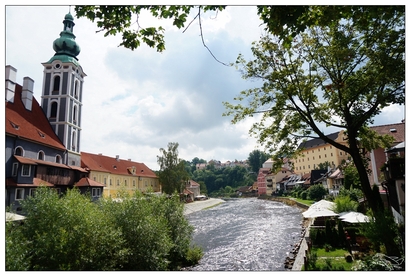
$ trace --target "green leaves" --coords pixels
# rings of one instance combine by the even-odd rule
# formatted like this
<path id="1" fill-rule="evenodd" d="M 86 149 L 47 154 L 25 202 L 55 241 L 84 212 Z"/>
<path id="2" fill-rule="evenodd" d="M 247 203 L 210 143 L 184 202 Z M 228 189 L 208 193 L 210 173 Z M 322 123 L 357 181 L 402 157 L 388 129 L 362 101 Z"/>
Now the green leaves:
<path id="1" fill-rule="evenodd" d="M 56 192 L 48 188 L 42 187 L 37 189 L 36 194 L 23 202 L 23 207 L 26 212 L 26 218 L 22 226 L 7 222 L 6 243 L 6 266 L 7 270 L 76 271 L 105 271 L 124 270 L 128 271 L 169 270 L 177 270 L 184 263 L 193 261 L 187 260 L 193 228 L 183 215 L 184 206 L 179 202 L 179 196 L 175 195 L 170 198 L 164 196 L 145 196 L 138 192 L 132 196 L 127 193 L 123 194 L 122 201 L 118 202 L 111 199 L 102 199 L 98 202 L 91 202 L 87 195 L 80 194 L 78 190 L 68 190 L 66 195 L 60 197 Z"/>

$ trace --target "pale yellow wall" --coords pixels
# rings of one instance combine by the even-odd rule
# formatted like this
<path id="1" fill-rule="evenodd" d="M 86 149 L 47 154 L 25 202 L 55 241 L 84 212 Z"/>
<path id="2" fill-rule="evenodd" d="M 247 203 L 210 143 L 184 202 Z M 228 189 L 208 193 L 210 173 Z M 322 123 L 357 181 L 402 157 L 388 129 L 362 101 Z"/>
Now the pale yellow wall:
<path id="1" fill-rule="evenodd" d="M 298 158 L 292 160 L 294 165 L 294 172 L 297 174 L 302 175 L 310 172 L 311 170 L 318 169 L 318 165 L 327 161 L 335 168 L 339 166 L 342 160 L 347 159 L 349 155 L 345 152 L 340 150 L 329 144 L 320 145 L 303 150 Z M 340 143 L 347 144 L 343 139 L 343 135 L 341 131 L 336 141 Z"/>
<path id="2" fill-rule="evenodd" d="M 142 192 L 146 192 L 148 189 L 152 188 L 153 192 L 160 192 L 161 188 L 159 183 L 159 179 L 146 177 L 132 176 L 118 175 L 112 174 L 105 172 L 91 171 L 89 178 L 105 185 L 103 192 L 103 196 L 111 197 L 115 198 L 120 190 L 124 190 L 129 192 L 129 194 L 133 194 L 137 189 Z"/>

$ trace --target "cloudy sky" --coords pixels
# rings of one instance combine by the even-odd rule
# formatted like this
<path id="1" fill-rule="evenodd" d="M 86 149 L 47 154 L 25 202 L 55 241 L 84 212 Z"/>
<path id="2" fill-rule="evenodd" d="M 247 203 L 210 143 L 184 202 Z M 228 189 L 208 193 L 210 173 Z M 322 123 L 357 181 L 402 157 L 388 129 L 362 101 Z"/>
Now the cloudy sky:
<path id="1" fill-rule="evenodd" d="M 133 51 L 118 46 L 121 42 L 119 37 L 104 37 L 102 33 L 96 33 L 98 27 L 88 20 L 75 18 L 74 34 L 81 49 L 78 59 L 86 74 L 83 92 L 83 102 L 81 151 L 128 159 L 144 163 L 152 169 L 158 170 L 157 157 L 160 148 L 166 148 L 169 142 L 179 142 L 179 157 L 191 161 L 195 156 L 207 160 L 216 159 L 222 161 L 246 159 L 254 149 L 262 149 L 248 133 L 252 120 L 247 120 L 234 126 L 230 122 L 230 118 L 221 116 L 225 109 L 222 102 L 231 101 L 244 89 L 255 87 L 256 83 L 243 80 L 239 72 L 216 61 L 202 44 L 198 22 L 194 23 L 184 32 L 165 20 L 157 21 L 143 14 L 139 21 L 141 26 L 162 25 L 165 29 L 166 50 L 159 54 L 155 49 L 144 46 Z M 34 96 L 40 103 L 43 75 L 43 62 L 47 62 L 54 54 L 52 44 L 62 30 L 64 17 L 71 9 L 67 6 L 5 6 L 5 64 L 17 68 L 17 81 L 21 84 L 24 77 L 29 76 L 35 81 Z M 253 6 L 233 6 L 220 13 L 211 12 L 202 16 L 202 25 L 205 42 L 217 59 L 225 63 L 234 62 L 239 52 L 249 59 L 251 43 L 264 34 Z M 375 121 L 376 125 L 400 122 L 405 116 L 403 107 L 392 106 L 386 109 Z M 70 11 L 75 16 L 74 8 Z"/>

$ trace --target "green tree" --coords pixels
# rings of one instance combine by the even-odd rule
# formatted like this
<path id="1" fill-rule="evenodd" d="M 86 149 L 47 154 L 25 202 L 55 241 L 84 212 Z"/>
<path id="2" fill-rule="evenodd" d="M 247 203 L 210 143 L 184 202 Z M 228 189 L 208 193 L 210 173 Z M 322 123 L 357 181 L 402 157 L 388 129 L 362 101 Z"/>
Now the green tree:
<path id="1" fill-rule="evenodd" d="M 139 23 L 139 16 L 145 12 L 157 19 L 166 20 L 172 20 L 172 24 L 180 29 L 185 27 L 188 28 L 195 19 L 200 25 L 202 13 L 223 11 L 227 6 L 193 6 L 183 5 L 163 6 L 159 5 L 129 6 L 115 6 L 111 5 L 89 6 L 80 6 L 75 6 L 75 10 L 77 18 L 85 17 L 96 24 L 98 28 L 97 32 L 104 32 L 104 36 L 117 35 L 121 35 L 122 39 L 120 46 L 133 50 L 137 49 L 143 43 L 153 48 L 156 48 L 159 53 L 165 50 L 165 43 L 164 34 L 165 30 L 162 26 L 142 28 Z M 348 19 L 353 20 L 359 24 L 362 29 L 367 29 L 369 21 L 380 19 L 387 20 L 394 16 L 397 8 L 404 12 L 404 6 L 399 7 L 395 6 L 302 6 L 270 6 L 265 5 L 261 6 L 257 6 L 257 14 L 262 21 L 267 32 L 276 35 L 283 41 L 285 46 L 289 47 L 294 37 L 308 28 L 314 26 L 329 26 L 341 19 Z M 187 19 L 191 13 L 195 17 L 187 23 Z"/>
<path id="2" fill-rule="evenodd" d="M 308 197 L 309 199 L 317 201 L 321 200 L 327 194 L 328 194 L 327 190 L 324 188 L 322 184 L 317 184 L 313 185 L 307 189 Z"/>
<path id="3" fill-rule="evenodd" d="M 343 172 L 344 180 L 343 184 L 344 188 L 348 190 L 353 189 L 361 189 L 360 180 L 360 178 L 357 169 L 353 163 L 351 162 L 342 162 L 341 169 Z"/>
<path id="4" fill-rule="evenodd" d="M 374 8 L 360 7 L 364 16 L 359 18 L 356 8 L 343 16 L 343 20 L 335 20 L 325 27 L 318 26 L 307 28 L 290 42 L 289 47 L 284 47 L 279 38 L 269 35 L 263 36 L 259 42 L 253 44 L 252 51 L 255 58 L 247 62 L 241 54 L 237 60 L 237 66 L 242 70 L 244 79 L 253 79 L 261 81 L 261 86 L 243 91 L 236 99 L 239 103 L 225 103 L 227 116 L 233 116 L 232 123 L 236 123 L 261 112 L 261 119 L 252 126 L 250 133 L 257 137 L 259 142 L 274 152 L 275 164 L 280 165 L 280 157 L 285 156 L 292 158 L 297 156 L 299 143 L 307 138 L 320 138 L 331 145 L 348 153 L 358 171 L 362 190 L 368 201 L 370 207 L 375 211 L 378 207 L 372 195 L 364 153 L 372 149 L 380 147 L 385 148 L 392 142 L 392 137 L 379 135 L 366 126 L 389 104 L 404 104 L 404 71 L 405 65 L 404 58 L 405 48 L 404 7 L 388 7 L 375 18 Z M 329 139 L 322 130 L 324 126 L 330 126 L 344 130 L 348 145 Z"/>
<path id="5" fill-rule="evenodd" d="M 76 271 L 94 271 L 101 270 L 105 271 L 122 270 L 128 271 L 169 270 L 175 270 L 180 271 L 181 267 L 195 265 L 202 256 L 202 249 L 190 245 L 193 229 L 184 215 L 184 205 L 180 202 L 178 194 L 174 194 L 170 197 L 163 195 L 144 195 L 138 190 L 134 195 L 130 195 L 124 191 L 120 191 L 121 201 L 115 201 L 110 198 L 102 199 L 97 202 L 91 202 L 89 196 L 81 194 L 77 189 L 70 190 L 64 195 L 60 196 L 53 190 L 42 186 L 36 190 L 35 195 L 22 202 L 27 217 L 21 226 L 8 222 L 6 226 L 6 270 Z"/>
<path id="6" fill-rule="evenodd" d="M 338 195 L 334 200 L 334 204 L 335 203 L 333 211 L 336 213 L 339 213 L 353 211 L 357 211 L 358 205 L 359 205 L 358 201 L 355 201 L 351 199 L 349 195 L 343 196 Z"/>
<path id="7" fill-rule="evenodd" d="M 161 156 L 157 156 L 157 161 L 160 167 L 158 175 L 160 182 L 163 187 L 163 191 L 168 194 L 173 194 L 175 191 L 179 193 L 182 192 L 186 181 L 190 178 L 185 168 L 185 162 L 178 157 L 178 148 L 179 144 L 175 142 L 169 142 L 168 145 L 168 150 L 163 149 L 165 148 L 160 148 Z"/>
<path id="8" fill-rule="evenodd" d="M 269 155 L 259 150 L 255 150 L 251 152 L 248 157 L 248 161 L 252 171 L 253 172 L 257 173 L 262 166 L 265 161 L 269 159 Z"/>
<path id="9" fill-rule="evenodd" d="M 26 213 L 26 218 L 23 225 L 19 226 L 21 240 L 15 240 L 10 244 L 19 243 L 26 245 L 25 249 L 29 257 L 24 262 L 29 261 L 29 270 L 63 271 L 114 270 L 119 270 L 127 257 L 129 253 L 121 232 L 113 223 L 112 219 L 95 204 L 90 201 L 89 196 L 83 195 L 76 189 L 67 191 L 66 195 L 61 198 L 54 190 L 40 186 L 36 191 L 35 195 L 21 202 Z M 6 263 L 10 264 L 12 256 L 6 256 Z M 26 263 L 23 263 L 23 268 L 27 267 Z"/>

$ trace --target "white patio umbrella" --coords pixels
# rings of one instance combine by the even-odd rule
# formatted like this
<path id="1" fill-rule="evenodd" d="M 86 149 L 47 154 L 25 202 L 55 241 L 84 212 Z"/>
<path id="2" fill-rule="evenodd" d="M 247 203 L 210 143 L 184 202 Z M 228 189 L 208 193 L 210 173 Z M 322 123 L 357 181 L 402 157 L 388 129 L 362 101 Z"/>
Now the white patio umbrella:
<path id="1" fill-rule="evenodd" d="M 6 221 L 15 221 L 24 220 L 25 218 L 24 216 L 9 212 L 6 212 Z"/>
<path id="2" fill-rule="evenodd" d="M 339 215 L 331 210 L 335 204 L 335 203 L 325 200 L 320 200 L 320 201 L 313 204 L 309 207 L 307 211 L 303 212 L 302 215 L 306 218 L 325 217 L 333 216 L 337 216 Z"/>
<path id="3" fill-rule="evenodd" d="M 319 209 L 317 210 L 308 210 L 302 213 L 303 217 L 308 218 L 325 217 L 338 216 L 338 214 L 328 209 Z"/>
<path id="4" fill-rule="evenodd" d="M 343 221 L 351 223 L 362 223 L 369 222 L 370 218 L 367 216 L 359 212 L 358 212 L 350 211 L 352 212 L 347 212 L 338 217 Z"/>

